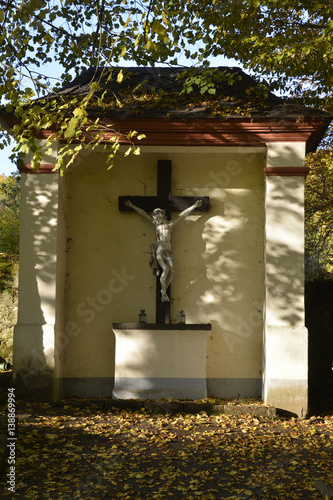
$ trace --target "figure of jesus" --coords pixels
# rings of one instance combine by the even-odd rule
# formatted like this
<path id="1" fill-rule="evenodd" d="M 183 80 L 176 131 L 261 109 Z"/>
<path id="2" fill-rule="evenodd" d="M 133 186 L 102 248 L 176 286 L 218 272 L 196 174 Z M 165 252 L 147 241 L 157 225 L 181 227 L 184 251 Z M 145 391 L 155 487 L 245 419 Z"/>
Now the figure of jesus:
<path id="1" fill-rule="evenodd" d="M 170 300 L 166 292 L 172 280 L 174 272 L 174 256 L 171 245 L 171 234 L 174 227 L 180 220 L 202 205 L 202 200 L 197 200 L 195 204 L 181 212 L 175 219 L 169 221 L 166 216 L 165 209 L 156 208 L 150 215 L 142 209 L 132 204 L 130 200 L 125 201 L 126 206 L 130 207 L 150 222 L 154 226 L 156 234 L 156 244 L 151 245 L 152 253 L 150 261 L 150 265 L 153 269 L 153 271 L 156 276 L 160 276 L 162 302 L 167 302 Z M 161 267 L 162 272 L 159 271 Z"/>

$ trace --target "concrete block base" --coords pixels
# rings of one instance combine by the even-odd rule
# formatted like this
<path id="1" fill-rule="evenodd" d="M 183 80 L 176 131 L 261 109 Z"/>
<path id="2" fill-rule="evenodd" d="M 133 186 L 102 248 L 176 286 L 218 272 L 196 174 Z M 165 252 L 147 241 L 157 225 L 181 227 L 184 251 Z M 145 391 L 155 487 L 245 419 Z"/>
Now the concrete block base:
<path id="1" fill-rule="evenodd" d="M 113 377 L 66 377 L 60 380 L 62 385 L 63 396 L 67 398 L 69 397 L 88 398 L 111 398 L 114 385 L 114 381 Z"/>
<path id="2" fill-rule="evenodd" d="M 120 399 L 153 399 L 157 400 L 162 398 L 185 399 L 202 399 L 207 397 L 206 376 L 206 345 L 211 325 L 180 325 L 130 324 L 114 324 L 113 329 L 116 339 L 115 382 L 113 393 L 113 398 Z"/>
<path id="3" fill-rule="evenodd" d="M 263 390 L 263 399 L 264 403 L 269 404 L 278 408 L 294 414 L 300 417 L 305 417 L 308 412 L 308 335 L 306 327 L 297 327 L 295 328 L 270 326 L 266 328 L 265 345 L 265 366 Z"/>

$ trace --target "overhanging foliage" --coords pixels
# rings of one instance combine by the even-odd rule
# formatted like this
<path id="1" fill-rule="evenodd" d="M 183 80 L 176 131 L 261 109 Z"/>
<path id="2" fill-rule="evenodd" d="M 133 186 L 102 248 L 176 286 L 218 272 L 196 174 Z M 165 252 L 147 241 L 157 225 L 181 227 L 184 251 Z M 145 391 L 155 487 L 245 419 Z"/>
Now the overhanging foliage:
<path id="1" fill-rule="evenodd" d="M 2 252 L 13 256 L 17 256 L 19 252 L 19 224 L 20 202 L 20 177 L 16 174 L 6 177 L 0 174 L 0 252 Z"/>
<path id="2" fill-rule="evenodd" d="M 333 78 L 331 61 L 333 57 L 332 43 L 333 31 L 332 7 L 330 2 L 253 0 L 204 0 L 189 2 L 185 0 L 157 1 L 116 0 L 78 1 L 70 0 L 0 0 L 0 36 L 2 49 L 0 55 L 0 98 L 8 113 L 12 113 L 23 122 L 23 130 L 18 125 L 12 132 L 23 153 L 34 152 L 33 167 L 38 168 L 42 152 L 34 137 L 54 124 L 59 123 L 58 133 L 47 135 L 46 147 L 54 140 L 59 138 L 74 145 L 60 151 L 58 167 L 64 165 L 69 158 L 73 160 L 84 145 L 81 139 L 85 127 L 94 133 L 88 147 L 99 145 L 105 124 L 90 119 L 86 112 L 98 90 L 98 82 L 93 78 L 90 92 L 83 98 L 49 100 L 46 107 L 35 101 L 64 85 L 87 68 L 103 66 L 113 67 L 126 61 L 141 65 L 154 65 L 158 63 L 208 66 L 211 58 L 222 55 L 234 58 L 253 71 L 268 78 L 276 89 L 288 90 L 291 94 L 304 102 L 317 105 L 329 110 L 333 108 L 331 91 Z M 107 145 L 110 163 L 120 144 L 116 134 Z M 208 76 L 202 75 L 201 92 L 213 95 L 214 89 Z M 140 152 L 131 145 L 131 132 L 128 130 L 129 152 Z M 187 80 L 186 90 L 190 91 L 197 77 Z M 51 73 L 54 63 L 59 70 L 59 80 Z M 2 130 L 4 144 L 8 143 L 7 132 Z M 99 97 L 99 105 L 106 106 L 103 95 Z"/>
<path id="3" fill-rule="evenodd" d="M 310 169 L 309 173 L 306 180 L 305 199 L 306 231 L 306 269 L 307 279 L 311 280 L 318 279 L 332 279 L 333 273 L 333 174 L 333 149 L 320 150 L 307 156 L 306 161 Z"/>

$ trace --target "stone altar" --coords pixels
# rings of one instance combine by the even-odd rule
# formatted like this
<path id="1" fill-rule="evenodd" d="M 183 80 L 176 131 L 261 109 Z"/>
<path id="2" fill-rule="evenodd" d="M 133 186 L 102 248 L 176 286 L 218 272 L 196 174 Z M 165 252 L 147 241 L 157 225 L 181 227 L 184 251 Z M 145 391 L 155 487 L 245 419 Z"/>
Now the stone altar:
<path id="1" fill-rule="evenodd" d="M 115 380 L 113 398 L 124 399 L 157 399 L 166 398 L 195 400 L 207 397 L 206 374 L 206 348 L 207 340 L 211 330 L 211 324 L 198 325 L 194 324 L 158 325 L 154 324 L 114 323 L 112 328 L 116 338 Z"/>

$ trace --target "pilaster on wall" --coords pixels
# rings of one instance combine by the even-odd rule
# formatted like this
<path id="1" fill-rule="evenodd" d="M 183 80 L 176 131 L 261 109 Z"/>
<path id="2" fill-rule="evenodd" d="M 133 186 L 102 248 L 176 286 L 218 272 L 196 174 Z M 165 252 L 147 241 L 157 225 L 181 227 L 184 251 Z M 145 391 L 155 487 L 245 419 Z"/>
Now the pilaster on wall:
<path id="1" fill-rule="evenodd" d="M 57 289 L 56 284 L 60 266 L 58 250 L 59 229 L 58 222 L 59 174 L 52 171 L 54 163 L 54 158 L 45 158 L 41 165 L 41 169 L 36 173 L 32 173 L 29 163 L 21 169 L 21 205 L 20 238 L 19 294 L 18 315 L 18 320 L 14 330 L 13 363 L 14 367 L 14 378 L 19 392 L 23 395 L 33 395 L 39 398 L 47 397 L 49 399 L 52 393 L 55 362 L 55 328 Z M 53 152 L 56 156 L 56 147 Z"/>
<path id="2" fill-rule="evenodd" d="M 266 184 L 266 232 L 265 253 L 266 287 L 263 395 L 264 402 L 302 416 L 306 415 L 308 408 L 308 374 L 307 331 L 304 322 L 304 179 L 307 172 L 304 166 L 305 143 L 267 143 Z"/>

